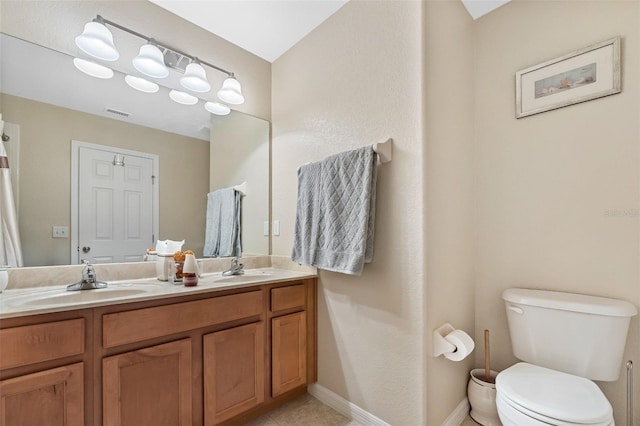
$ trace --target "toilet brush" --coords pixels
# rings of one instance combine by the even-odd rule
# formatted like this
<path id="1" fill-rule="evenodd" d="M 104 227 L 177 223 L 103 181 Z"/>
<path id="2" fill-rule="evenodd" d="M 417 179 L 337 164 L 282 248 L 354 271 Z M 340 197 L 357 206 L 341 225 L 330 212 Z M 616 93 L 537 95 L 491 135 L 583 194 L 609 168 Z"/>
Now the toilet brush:
<path id="1" fill-rule="evenodd" d="M 484 333 L 484 344 L 485 366 L 485 381 L 488 383 L 494 383 L 494 379 L 491 377 L 490 362 L 490 351 L 489 334 L 489 330 L 485 328 Z"/>

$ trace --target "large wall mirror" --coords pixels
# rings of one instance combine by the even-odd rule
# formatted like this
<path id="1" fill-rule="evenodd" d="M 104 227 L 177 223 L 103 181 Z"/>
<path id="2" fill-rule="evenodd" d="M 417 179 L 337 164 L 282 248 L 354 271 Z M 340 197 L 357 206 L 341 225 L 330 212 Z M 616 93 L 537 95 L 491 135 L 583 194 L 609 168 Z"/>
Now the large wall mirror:
<path id="1" fill-rule="evenodd" d="M 72 144 L 101 147 L 116 159 L 142 153 L 156 159 L 157 175 L 152 177 L 158 189 L 157 210 L 151 217 L 154 240 L 161 239 L 185 240 L 184 249 L 192 249 L 200 258 L 204 247 L 207 193 L 213 190 L 246 183 L 246 193 L 242 202 L 243 255 L 269 255 L 269 237 L 263 231 L 269 220 L 270 123 L 234 110 L 227 116 L 212 116 L 200 105 L 185 107 L 169 100 L 166 87 L 151 95 L 134 91 L 125 84 L 122 74 L 109 80 L 95 79 L 75 70 L 70 55 L 0 33 L 2 60 L 0 88 L 0 111 L 6 124 L 5 132 L 10 139 L 6 144 L 12 166 L 14 190 L 25 266 L 65 265 L 73 262 L 74 238 L 78 230 L 72 227 L 73 172 L 72 167 Z M 154 243 L 151 238 L 142 247 L 152 247 Z"/>

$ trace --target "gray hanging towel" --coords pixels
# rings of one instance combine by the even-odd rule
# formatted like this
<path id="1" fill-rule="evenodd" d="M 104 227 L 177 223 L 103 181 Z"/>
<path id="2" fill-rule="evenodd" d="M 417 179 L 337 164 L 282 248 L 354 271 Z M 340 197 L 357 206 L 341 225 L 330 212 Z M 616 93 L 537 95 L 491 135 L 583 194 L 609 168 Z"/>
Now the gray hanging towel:
<path id="1" fill-rule="evenodd" d="M 226 188 L 211 192 L 207 196 L 207 207 L 205 237 L 205 244 L 203 252 L 204 257 L 217 257 L 240 256 L 242 252 L 241 245 L 241 196 L 234 188 Z"/>
<path id="2" fill-rule="evenodd" d="M 298 172 L 297 210 L 292 254 L 291 259 L 299 263 L 315 266 L 322 269 L 354 275 L 361 275 L 364 264 L 373 261 L 377 156 L 372 146 L 368 146 L 328 157 L 322 161 L 302 166 Z"/>

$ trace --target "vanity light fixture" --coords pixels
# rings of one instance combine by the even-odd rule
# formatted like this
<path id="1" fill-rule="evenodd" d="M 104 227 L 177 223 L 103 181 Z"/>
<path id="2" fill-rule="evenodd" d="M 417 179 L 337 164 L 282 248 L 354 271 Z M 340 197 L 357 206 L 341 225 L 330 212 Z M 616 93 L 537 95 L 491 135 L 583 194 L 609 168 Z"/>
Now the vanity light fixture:
<path id="1" fill-rule="evenodd" d="M 204 69 L 197 59 L 187 65 L 184 76 L 180 80 L 180 84 L 185 88 L 194 92 L 204 93 L 211 91 L 211 86 L 206 77 L 206 73 Z"/>
<path id="2" fill-rule="evenodd" d="M 109 68 L 91 61 L 79 58 L 74 58 L 73 62 L 75 67 L 86 74 L 96 78 L 107 79 L 112 78 L 114 74 L 112 69 Z"/>
<path id="3" fill-rule="evenodd" d="M 155 44 L 152 39 L 151 42 L 140 47 L 139 53 L 132 61 L 134 68 L 143 74 L 153 78 L 157 78 L 159 79 L 169 77 L 169 71 L 166 65 L 165 65 L 163 53 Z"/>
<path id="4" fill-rule="evenodd" d="M 174 101 L 181 104 L 186 105 L 193 105 L 198 102 L 198 98 L 194 96 L 187 93 L 175 90 L 171 90 L 169 93 L 169 97 Z"/>
<path id="5" fill-rule="evenodd" d="M 244 97 L 242 93 L 240 84 L 232 73 L 229 77 L 224 80 L 222 88 L 216 93 L 219 99 L 230 104 L 237 105 L 244 103 Z"/>
<path id="6" fill-rule="evenodd" d="M 119 53 L 116 48 L 113 41 L 113 35 L 105 25 L 101 17 L 99 15 L 94 21 L 90 22 L 85 25 L 83 33 L 75 38 L 76 45 L 84 52 L 98 59 L 109 61 L 116 61 L 119 57 Z"/>
<path id="7" fill-rule="evenodd" d="M 126 83 L 131 87 L 139 91 L 146 93 L 156 93 L 159 89 L 159 85 L 153 82 L 147 80 L 143 78 L 130 75 L 126 75 L 125 78 Z"/>
<path id="8" fill-rule="evenodd" d="M 166 78 L 170 73 L 169 68 L 184 74 L 180 79 L 180 85 L 191 92 L 206 93 L 212 89 L 207 77 L 206 72 L 203 66 L 207 66 L 227 75 L 221 88 L 216 94 L 221 101 L 234 105 L 240 105 L 245 101 L 240 84 L 233 73 L 196 57 L 159 43 L 153 39 L 98 15 L 95 19 L 85 25 L 83 33 L 75 38 L 76 44 L 82 51 L 95 58 L 106 61 L 115 61 L 120 57 L 113 41 L 113 35 L 107 26 L 113 27 L 147 41 L 140 48 L 139 53 L 132 61 L 134 68 L 142 74 L 155 79 Z M 134 82 L 134 76 L 124 77 L 130 86 L 138 90 L 151 93 L 155 92 L 159 89 L 150 90 L 153 86 L 158 84 L 145 80 Z M 192 105 L 198 102 L 198 98 L 183 92 L 171 89 L 170 96 L 174 101 L 188 105 Z M 204 104 L 207 111 L 223 115 L 229 113 L 229 107 L 216 102 L 209 101 Z M 91 73 L 75 65 L 84 72 L 100 78 L 110 78 L 104 70 L 100 73 Z M 113 76 L 113 70 L 96 63 L 92 63 L 99 67 L 107 68 Z M 73 62 L 79 61 L 92 62 L 77 58 Z M 148 87 L 147 91 L 140 87 Z"/>
<path id="9" fill-rule="evenodd" d="M 231 111 L 229 107 L 226 105 L 217 102 L 213 102 L 209 101 L 205 103 L 204 108 L 209 112 L 216 115 L 228 115 Z"/>

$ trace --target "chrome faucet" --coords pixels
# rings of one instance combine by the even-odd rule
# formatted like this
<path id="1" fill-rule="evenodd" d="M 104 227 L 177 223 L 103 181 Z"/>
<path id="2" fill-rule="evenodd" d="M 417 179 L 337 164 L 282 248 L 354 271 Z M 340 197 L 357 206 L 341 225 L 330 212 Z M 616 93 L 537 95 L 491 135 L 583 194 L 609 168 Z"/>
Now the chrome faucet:
<path id="1" fill-rule="evenodd" d="M 235 257 L 232 259 L 232 263 L 230 268 L 222 273 L 223 276 L 242 275 L 245 273 L 244 269 L 244 265 L 241 263 L 239 263 L 239 257 Z"/>
<path id="2" fill-rule="evenodd" d="M 95 271 L 93 266 L 86 260 L 82 260 L 82 262 L 85 266 L 82 272 L 82 279 L 81 281 L 67 286 L 67 291 L 72 291 L 107 288 L 107 282 L 97 281 Z"/>

